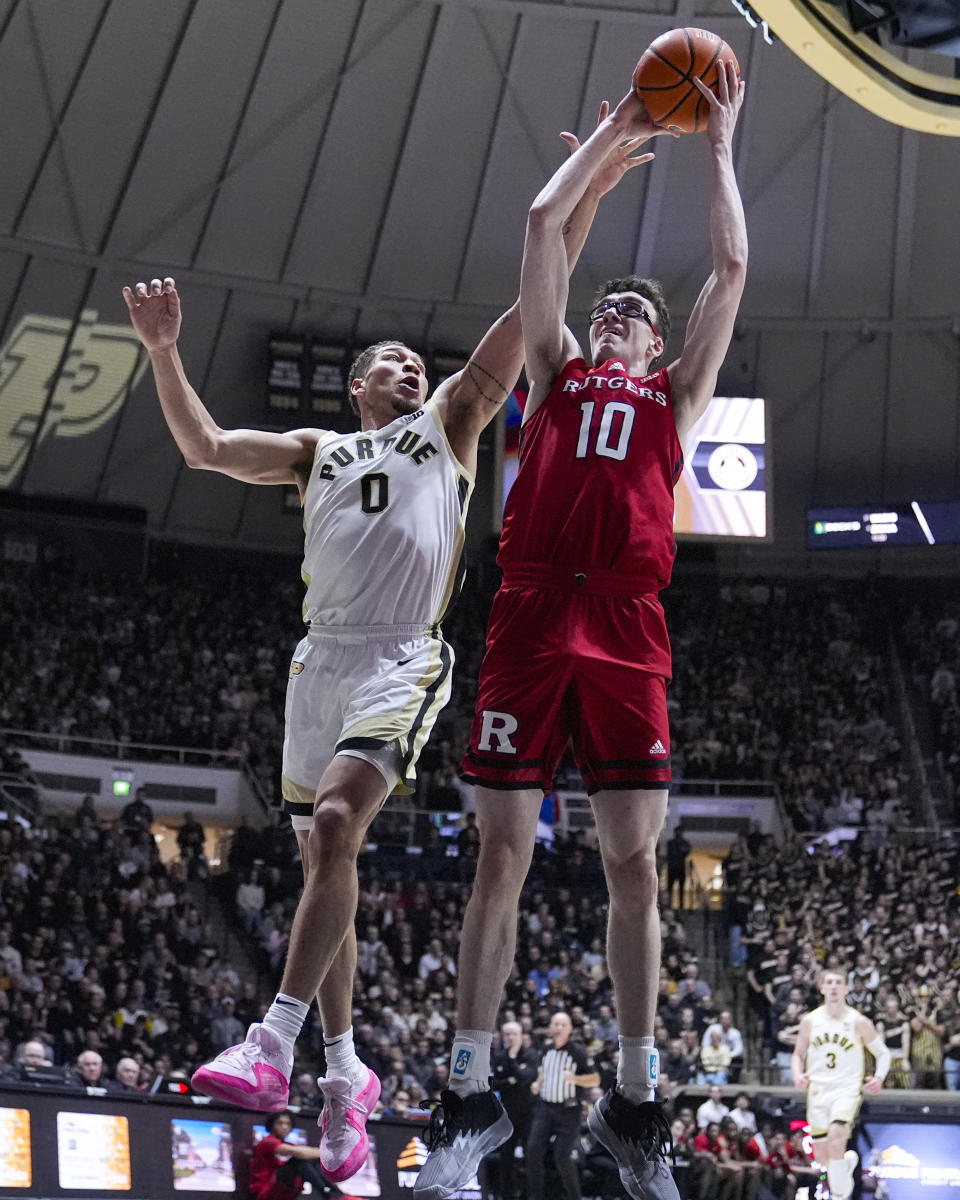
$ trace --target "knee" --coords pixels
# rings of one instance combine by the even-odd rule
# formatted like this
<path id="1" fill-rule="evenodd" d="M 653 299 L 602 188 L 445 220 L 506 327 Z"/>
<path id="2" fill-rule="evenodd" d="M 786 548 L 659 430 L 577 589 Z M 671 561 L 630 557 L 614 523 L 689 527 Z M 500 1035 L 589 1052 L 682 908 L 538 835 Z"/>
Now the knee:
<path id="1" fill-rule="evenodd" d="M 529 866 L 529 856 L 507 840 L 489 835 L 482 841 L 476 869 L 474 889 L 483 893 L 490 899 L 501 898 L 505 904 L 515 905 Z"/>
<path id="2" fill-rule="evenodd" d="M 323 864 L 346 857 L 355 858 L 359 852 L 363 831 L 354 811 L 343 797 L 333 794 L 319 795 L 308 840 L 309 866 L 311 872 Z"/>
<path id="3" fill-rule="evenodd" d="M 606 856 L 605 866 L 608 886 L 612 901 L 620 903 L 625 903 L 635 908 L 649 908 L 655 906 L 658 897 L 659 883 L 654 845 L 644 845 L 631 853 L 621 855 L 614 852 Z"/>

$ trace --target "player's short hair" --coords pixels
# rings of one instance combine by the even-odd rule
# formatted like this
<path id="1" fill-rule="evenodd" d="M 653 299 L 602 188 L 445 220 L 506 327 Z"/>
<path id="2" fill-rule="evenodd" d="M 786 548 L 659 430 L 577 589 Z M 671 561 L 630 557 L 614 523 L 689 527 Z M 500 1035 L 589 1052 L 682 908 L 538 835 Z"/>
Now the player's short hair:
<path id="1" fill-rule="evenodd" d="M 671 319 L 669 309 L 666 303 L 662 286 L 659 280 L 632 275 L 607 279 L 598 285 L 593 298 L 593 307 L 612 293 L 633 292 L 650 301 L 654 306 L 657 315 L 656 326 L 665 348 L 668 342 L 671 328 Z M 653 367 L 662 360 L 662 355 L 649 364 Z"/>
<path id="2" fill-rule="evenodd" d="M 386 339 L 368 346 L 355 357 L 350 367 L 347 382 L 349 402 L 354 415 L 359 416 L 360 412 L 359 405 L 352 391 L 352 384 L 355 379 L 364 377 L 378 354 L 389 347 L 400 346 L 410 349 L 401 339 Z"/>
<path id="3" fill-rule="evenodd" d="M 843 984 L 847 984 L 848 980 L 846 971 L 841 968 L 833 967 L 826 967 L 821 969 L 818 982 L 822 985 L 828 976 L 833 975 L 839 977 Z"/>

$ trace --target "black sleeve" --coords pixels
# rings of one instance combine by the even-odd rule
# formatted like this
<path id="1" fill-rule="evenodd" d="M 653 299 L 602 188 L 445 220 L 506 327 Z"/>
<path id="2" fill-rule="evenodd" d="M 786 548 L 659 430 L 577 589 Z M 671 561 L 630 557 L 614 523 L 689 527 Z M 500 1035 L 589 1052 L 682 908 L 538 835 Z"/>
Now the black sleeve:
<path id="1" fill-rule="evenodd" d="M 514 1063 L 514 1073 L 518 1083 L 529 1084 L 535 1081 L 538 1076 L 540 1059 L 536 1051 L 531 1048 L 524 1048 L 517 1058 Z"/>
<path id="2" fill-rule="evenodd" d="M 571 1043 L 566 1047 L 569 1053 L 574 1062 L 574 1070 L 577 1075 L 592 1073 L 595 1069 L 595 1065 L 593 1059 L 588 1055 L 584 1046 L 578 1043 Z"/>

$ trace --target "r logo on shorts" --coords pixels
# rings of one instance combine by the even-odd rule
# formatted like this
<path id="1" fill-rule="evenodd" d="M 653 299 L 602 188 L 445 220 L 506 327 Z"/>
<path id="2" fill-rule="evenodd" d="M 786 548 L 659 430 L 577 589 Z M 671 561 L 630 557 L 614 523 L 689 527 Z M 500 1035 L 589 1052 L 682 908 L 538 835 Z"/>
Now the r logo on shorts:
<path id="1" fill-rule="evenodd" d="M 479 749 L 486 751 L 494 751 L 490 739 L 495 738 L 497 743 L 496 752 L 507 754 L 517 754 L 517 749 L 510 740 L 510 735 L 516 732 L 518 728 L 518 720 L 512 714 L 484 709 L 482 713 L 482 725 L 479 743 Z"/>

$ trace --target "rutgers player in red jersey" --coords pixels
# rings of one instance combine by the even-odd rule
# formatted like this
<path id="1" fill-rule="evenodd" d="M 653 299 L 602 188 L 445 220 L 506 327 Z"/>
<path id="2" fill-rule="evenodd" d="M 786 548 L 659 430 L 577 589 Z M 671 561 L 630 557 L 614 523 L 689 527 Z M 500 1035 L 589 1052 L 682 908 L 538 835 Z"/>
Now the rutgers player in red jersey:
<path id="1" fill-rule="evenodd" d="M 659 284 L 632 275 L 606 282 L 590 315 L 589 362 L 564 322 L 568 291 L 561 232 L 598 162 L 620 141 L 652 132 L 642 103 L 631 92 L 542 189 L 529 214 L 521 284 L 521 305 L 530 393 L 524 416 L 519 472 L 508 502 L 499 555 L 504 581 L 492 608 L 471 743 L 462 772 L 476 783 L 481 854 L 461 940 L 457 1030 L 451 1061 L 451 1091 L 444 1093 L 431 1153 L 417 1183 L 417 1200 L 439 1200 L 462 1186 L 493 1139 L 509 1137 L 509 1121 L 487 1101 L 490 1034 L 514 955 L 517 903 L 532 854 L 542 795 L 569 740 L 591 796 L 609 892 L 608 957 L 621 1033 L 618 1084 L 590 1111 L 590 1129 L 616 1158 L 625 1190 L 636 1200 L 675 1200 L 678 1191 L 668 1168 L 669 1128 L 655 1099 L 658 1063 L 653 1034 L 660 950 L 655 848 L 666 812 L 670 746 L 665 691 L 672 664 L 658 591 L 669 582 L 673 559 L 673 488 L 683 466 L 683 438 L 708 405 L 730 340 L 745 278 L 747 243 L 743 210 L 733 168 L 732 139 L 744 91 L 734 72 L 721 70 L 718 97 L 701 87 L 709 103 L 711 274 L 692 312 L 680 358 L 657 371 L 670 321 Z"/>

